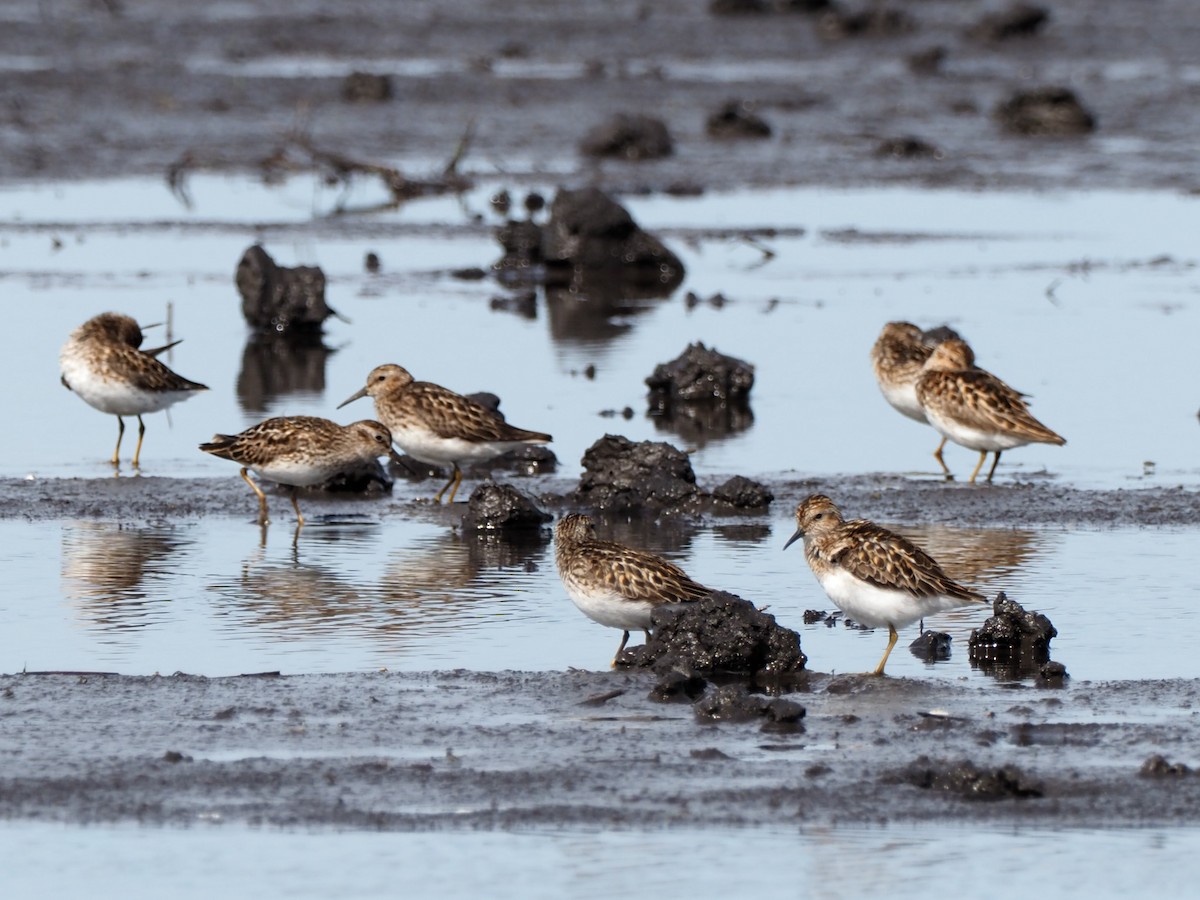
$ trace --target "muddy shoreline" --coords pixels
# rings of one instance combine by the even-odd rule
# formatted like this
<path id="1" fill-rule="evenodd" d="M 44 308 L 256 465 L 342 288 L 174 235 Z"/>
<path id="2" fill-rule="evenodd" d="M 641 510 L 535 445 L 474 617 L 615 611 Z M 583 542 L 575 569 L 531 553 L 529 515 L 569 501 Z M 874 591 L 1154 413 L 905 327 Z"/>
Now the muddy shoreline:
<path id="1" fill-rule="evenodd" d="M 0 33 L 0 60 L 9 60 L 0 90 L 0 179 L 72 179 L 212 171 L 288 172 L 304 159 L 292 140 L 299 136 L 322 150 L 371 162 L 402 161 L 408 177 L 432 177 L 473 128 L 462 172 L 502 172 L 516 183 L 595 184 L 611 190 L 715 190 L 734 186 L 899 184 L 974 189 L 1149 188 L 1196 191 L 1190 118 L 1177 112 L 1194 104 L 1197 86 L 1189 74 L 1200 29 L 1188 0 L 1163 0 L 1147 7 L 1091 1 L 1044 5 L 1050 17 L 1037 30 L 981 36 L 981 21 L 1007 4 L 964 4 L 948 0 L 883 4 L 843 3 L 810 12 L 779 12 L 789 3 L 727 3 L 758 14 L 716 15 L 710 2 L 620 0 L 583 11 L 573 3 L 513 3 L 483 8 L 469 0 L 404 4 L 367 0 L 344 11 L 307 0 L 279 9 L 251 4 L 228 9 L 175 1 L 29 3 L 12 4 Z M 1047 87 L 1071 90 L 1097 124 L 1094 131 L 1071 137 L 1029 137 L 1006 133 L 996 111 L 1019 91 Z M 583 156 L 578 148 L 589 131 L 617 115 L 635 113 L 659 118 L 671 134 L 671 155 L 632 162 Z M 708 129 L 733 100 L 745 105 L 770 128 L 770 136 L 730 139 Z M 347 80 L 353 72 L 387 76 L 389 89 L 365 93 Z M 873 22 L 859 16 L 869 6 L 887 10 Z"/>
<path id="2" fill-rule="evenodd" d="M 466 0 L 404 4 L 367 0 L 343 8 L 312 0 L 281 5 L 27 1 L 6 8 L 0 34 L 0 183 L 152 177 L 185 200 L 187 176 L 199 172 L 330 175 L 297 152 L 297 137 L 329 153 L 398 166 L 411 176 L 434 176 L 473 128 L 459 174 L 513 186 L 691 194 L 746 187 L 895 185 L 974 190 L 1199 190 L 1194 155 L 1195 56 L 1200 24 L 1187 0 L 1125 5 L 1092 0 L 1056 5 L 1038 34 L 982 42 L 971 33 L 985 9 L 949 0 L 904 4 L 908 25 L 851 33 L 806 14 L 713 15 L 708 2 L 518 3 L 485 6 Z M 435 672 L 206 678 L 85 673 L 0 675 L 0 819 L 185 826 L 205 822 L 402 830 L 438 829 L 731 827 L 964 821 L 1080 827 L 1194 825 L 1200 818 L 1199 681 L 1073 682 L 1063 687 L 813 674 L 793 698 L 808 710 L 799 730 L 763 733 L 759 723 L 699 724 L 689 706 L 650 701 L 653 675 L 568 670 L 564 672 Z M 1124 490 L 1085 491 L 1028 473 L 989 488 L 877 473 L 817 479 L 789 472 L 764 479 L 776 497 L 769 512 L 699 519 L 767 524 L 819 489 L 852 513 L 894 523 L 1010 528 L 1195 527 L 1200 521 L 1198 491 L 1141 481 Z M 239 478 L 167 478 L 0 479 L 0 520 L 177 523 L 216 518 L 253 523 L 254 499 Z M 1068 87 L 1095 118 L 1095 132 L 1067 138 L 1018 137 L 1002 130 L 994 111 L 1020 87 Z M 636 162 L 585 156 L 578 145 L 592 127 L 631 111 L 661 117 L 675 145 L 671 156 Z M 466 506 L 434 508 L 424 501 L 437 487 L 399 482 L 390 497 L 306 499 L 310 516 L 415 517 L 458 528 Z M 772 129 L 766 139 L 713 138 L 705 124 L 733 99 L 746 102 Z M 345 77 L 355 69 L 388 73 L 392 98 L 375 103 L 346 99 Z M 410 234 L 410 225 L 341 217 L 298 230 L 376 236 Z M 575 485 L 563 478 L 514 479 L 556 514 Z M 291 534 L 291 511 L 284 495 L 272 496 L 276 530 Z M 483 229 L 473 222 L 436 226 L 443 235 Z M 53 232 L 65 223 L 16 224 L 9 228 Z M 169 223 L 111 226 L 154 233 Z"/>
<path id="3" fill-rule="evenodd" d="M 1200 701 L 1200 681 L 1078 683 L 1056 691 L 1016 684 L 990 689 L 908 679 L 812 675 L 805 691 L 789 695 L 808 709 L 800 730 L 766 733 L 756 723 L 700 725 L 688 706 L 648 701 L 653 676 L 611 672 L 456 672 L 397 675 L 388 673 L 276 677 L 131 677 L 95 674 L 20 674 L 0 677 L 6 767 L 0 778 L 0 817 L 89 824 L 118 822 L 181 826 L 205 822 L 395 830 L 525 828 L 770 827 L 965 821 L 1069 827 L 1186 825 L 1200 821 L 1200 776 L 1171 766 L 1194 765 L 1200 725 L 1192 711 Z"/>
<path id="4" fill-rule="evenodd" d="M 890 474 L 868 474 L 826 478 L 756 477 L 776 496 L 768 511 L 746 512 L 657 513 L 660 519 L 682 523 L 721 522 L 760 522 L 791 513 L 801 498 L 817 491 L 831 495 L 846 510 L 881 521 L 910 524 L 938 523 L 962 527 L 1193 527 L 1200 523 L 1200 491 L 1182 486 L 1138 487 L 1125 490 L 1086 490 L 1039 479 L 996 485 L 974 485 Z M 257 512 L 251 495 L 239 478 L 167 478 L 147 475 L 92 479 L 66 478 L 0 479 L 0 518 L 36 521 L 75 519 L 127 522 L 180 522 L 216 516 L 252 520 Z M 342 494 L 310 494 L 304 505 L 315 516 L 363 516 L 380 521 L 413 516 L 447 525 L 458 525 L 467 511 L 466 502 L 434 507 L 428 500 L 441 484 L 434 479 L 421 482 L 397 481 L 390 496 L 353 497 Z M 569 495 L 578 483 L 561 477 L 515 478 L 497 477 L 531 496 L 549 512 L 575 511 Z M 270 501 L 278 528 L 290 527 L 292 514 L 284 492 L 276 492 Z M 701 483 L 710 488 L 726 480 L 722 477 L 702 478 Z M 479 482 L 467 480 L 461 500 L 465 500 Z"/>
<path id="5" fill-rule="evenodd" d="M 703 723 L 688 704 L 650 700 L 657 677 L 639 672 L 571 670 L 563 672 L 441 672 L 279 676 L 274 672 L 210 678 L 179 673 L 150 677 L 103 673 L 20 673 L 0 676 L 1 751 L 9 761 L 0 777 L 0 819 L 183 826 L 199 822 L 392 830 L 800 826 L 960 821 L 1077 827 L 1191 825 L 1200 820 L 1200 785 L 1193 748 L 1200 745 L 1200 681 L 1066 682 L 1062 688 L 1039 687 L 1033 680 L 985 684 L 809 672 L 786 697 L 807 709 L 801 723 L 773 730 L 757 721 Z M 1200 514 L 1195 491 L 1164 488 L 1093 492 L 1049 484 L 971 487 L 885 476 L 855 476 L 832 480 L 774 480 L 773 516 L 811 489 L 834 491 L 848 506 L 888 520 L 983 526 L 1195 526 Z M 126 522 L 181 523 L 206 516 L 253 520 L 252 499 L 237 479 L 119 478 L 0 481 L 0 517 L 45 521 L 85 518 Z M 456 528 L 467 504 L 436 508 L 421 500 L 430 484 L 398 482 L 392 498 L 309 498 L 310 516 L 420 517 Z M 516 480 L 549 508 L 562 509 L 572 484 L 549 478 Z M 732 519 L 764 524 L 766 513 Z M 272 529 L 291 533 L 286 513 Z M 670 527 L 699 527 L 692 518 Z"/>

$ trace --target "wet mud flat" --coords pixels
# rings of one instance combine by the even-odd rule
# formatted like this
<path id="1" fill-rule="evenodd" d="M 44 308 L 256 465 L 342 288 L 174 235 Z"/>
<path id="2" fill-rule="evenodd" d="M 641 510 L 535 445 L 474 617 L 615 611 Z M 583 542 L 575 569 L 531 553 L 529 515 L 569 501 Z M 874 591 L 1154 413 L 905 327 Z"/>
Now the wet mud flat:
<path id="1" fill-rule="evenodd" d="M 964 527 L 1075 526 L 1098 527 L 1191 527 L 1200 524 L 1200 496 L 1196 490 L 1180 486 L 1148 487 L 1125 490 L 1086 490 L 1035 479 L 1016 484 L 981 486 L 888 474 L 873 474 L 820 478 L 759 478 L 775 496 L 770 509 L 791 511 L 808 493 L 825 492 L 849 509 L 868 510 L 874 519 L 915 524 L 942 522 Z M 215 516 L 252 520 L 257 510 L 253 497 L 239 479 L 136 477 L 110 478 L 0 479 L 0 519 L 39 521 L 80 518 L 101 521 L 171 523 Z M 469 504 L 435 505 L 428 500 L 436 492 L 435 479 L 415 482 L 396 481 L 391 494 L 360 496 L 322 492 L 303 501 L 313 516 L 360 516 L 375 520 L 414 516 L 452 526 L 461 525 Z M 511 483 L 548 512 L 573 511 L 575 482 L 560 477 L 516 478 Z M 689 527 L 719 519 L 750 522 L 767 520 L 767 509 L 733 512 L 699 507 L 684 509 L 660 508 L 652 512 L 664 522 Z M 269 494 L 275 529 L 294 525 L 286 492 L 277 490 Z M 467 482 L 460 501 L 479 486 Z M 713 486 L 726 479 L 711 478 Z"/>
<path id="2" fill-rule="evenodd" d="M 462 671 L 281 676 L 271 672 L 212 678 L 177 673 L 151 677 L 92 672 L 20 673 L 0 676 L 0 751 L 8 761 L 0 775 L 0 817 L 60 822 L 183 825 L 202 822 L 408 830 L 440 829 L 713 827 L 975 821 L 1076 827 L 1193 824 L 1200 818 L 1199 680 L 967 682 L 804 672 L 764 693 L 764 714 L 725 717 L 720 704 L 662 692 L 658 676 L 647 672 L 567 670 L 562 672 Z M 888 476 L 852 476 L 840 480 L 769 481 L 779 505 L 817 488 L 890 519 L 991 524 L 1194 526 L 1200 514 L 1194 490 L 1087 491 L 1047 484 L 963 488 Z M 252 533 L 253 499 L 237 479 L 121 478 L 0 482 L 0 514 L 6 518 L 183 522 L 209 516 L 243 519 Z M 421 501 L 429 485 L 398 482 L 394 497 L 306 500 L 313 516 L 421 517 L 458 528 L 467 503 L 436 507 Z M 563 479 L 520 480 L 549 510 L 566 508 L 569 486 Z M 698 528 L 696 518 L 667 516 L 665 527 Z M 715 678 L 705 697 L 727 688 Z M 286 516 L 270 528 L 291 532 Z"/>
<path id="3" fill-rule="evenodd" d="M 186 825 L 204 822 L 410 830 L 531 827 L 800 826 L 944 820 L 1071 826 L 1194 824 L 1200 817 L 1200 777 L 1193 769 L 1200 740 L 1200 681 L 1081 683 L 1050 690 L 1017 684 L 994 690 L 915 680 L 812 673 L 790 698 L 807 709 L 802 721 L 772 730 L 755 722 L 701 723 L 688 705 L 650 702 L 651 675 L 606 672 L 399 674 L 388 673 L 320 676 L 143 677 L 74 673 L 0 676 L 1 745 L 6 761 L 0 780 L 0 817 L 64 822 Z"/>
<path id="4" fill-rule="evenodd" d="M 464 172 L 478 166 L 541 180 L 563 176 L 612 189 L 714 189 L 742 185 L 898 183 L 987 188 L 1148 187 L 1194 190 L 1190 119 L 1176 112 L 1195 104 L 1194 53 L 1200 31 L 1189 0 L 1164 0 L 1145 6 L 1086 0 L 1069 4 L 1027 4 L 1023 22 L 1018 4 L 913 3 L 625 0 L 582 9 L 575 3 L 363 2 L 342 8 L 324 3 L 198 5 L 175 0 L 119 2 L 17 0 L 6 5 L 0 36 L 0 178 L 89 178 L 202 170 L 277 171 L 344 157 L 375 163 L 448 160 L 469 128 L 473 134 Z M 640 145 L 619 145 L 615 158 L 580 155 L 591 131 L 624 114 L 658 119 L 671 152 L 627 161 Z M 1034 123 L 1001 125 L 1026 90 L 1045 111 L 1047 128 L 1088 122 L 1061 139 Z M 1075 120 L 1061 110 L 1066 95 L 1080 104 Z"/>

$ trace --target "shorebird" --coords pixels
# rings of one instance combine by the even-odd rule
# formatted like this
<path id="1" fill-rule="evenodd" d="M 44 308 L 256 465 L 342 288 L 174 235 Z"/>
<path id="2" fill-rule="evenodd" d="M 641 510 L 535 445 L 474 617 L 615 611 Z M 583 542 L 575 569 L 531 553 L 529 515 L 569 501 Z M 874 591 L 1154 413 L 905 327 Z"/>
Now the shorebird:
<path id="1" fill-rule="evenodd" d="M 143 338 L 142 329 L 131 316 L 109 312 L 93 317 L 74 330 L 60 352 L 61 382 L 91 406 L 103 412 L 117 416 L 119 425 L 118 438 L 111 462 L 114 467 L 119 466 L 119 452 L 125 428 L 123 416 L 137 416 L 139 426 L 138 441 L 132 461 L 133 468 L 138 468 L 145 430 L 143 414 L 162 410 L 209 388 L 180 376 L 157 359 L 157 355 L 176 345 L 179 341 L 148 351 L 139 350 Z"/>
<path id="2" fill-rule="evenodd" d="M 614 667 L 633 630 L 641 629 L 649 641 L 652 610 L 664 604 L 694 601 L 709 595 L 711 591 L 695 581 L 676 565 L 656 555 L 597 538 L 591 517 L 572 513 L 563 517 L 555 528 L 555 556 L 558 573 L 569 596 L 579 610 L 599 624 L 623 630 L 622 638 L 612 663 Z"/>
<path id="3" fill-rule="evenodd" d="M 806 561 L 829 599 L 855 621 L 870 627 L 889 627 L 889 643 L 873 675 L 883 675 L 886 663 L 898 637 L 897 629 L 933 613 L 971 604 L 986 604 L 986 598 L 949 578 L 934 559 L 906 538 L 864 519 L 844 520 L 837 506 L 826 495 L 812 494 L 798 505 L 795 515 L 798 529 L 784 545 L 784 550 L 802 538 Z"/>
<path id="4" fill-rule="evenodd" d="M 296 513 L 298 526 L 303 526 L 305 521 L 298 504 L 297 488 L 320 484 L 356 464 L 385 456 L 395 457 L 390 430 L 375 420 L 363 420 L 344 426 L 323 418 L 305 416 L 269 418 L 235 435 L 216 434 L 211 442 L 200 444 L 199 450 L 242 464 L 241 476 L 258 497 L 260 508 L 259 525 L 267 525 L 269 520 L 266 496 L 250 477 L 250 470 L 263 479 L 290 486 L 292 504 Z"/>
<path id="5" fill-rule="evenodd" d="M 969 480 L 974 483 L 989 451 L 996 455 L 986 480 L 991 482 L 1002 451 L 1033 443 L 1065 444 L 1066 440 L 1037 420 L 1029 411 L 1023 395 L 990 373 L 972 366 L 973 355 L 965 342 L 952 338 L 939 345 L 926 362 L 916 386 L 917 397 L 930 424 L 946 438 L 963 446 L 980 452 L 980 458 Z"/>
<path id="6" fill-rule="evenodd" d="M 515 448 L 528 444 L 548 444 L 552 439 L 550 435 L 517 428 L 508 424 L 499 415 L 470 399 L 434 383 L 415 381 L 410 373 L 400 365 L 384 364 L 370 371 L 365 386 L 339 405 L 339 409 L 365 396 L 373 397 L 377 416 L 390 430 L 396 445 L 417 460 L 439 466 L 450 464 L 453 468 L 451 478 L 436 495 L 434 502 L 439 503 L 447 488 L 452 488 L 448 502 L 452 504 L 463 477 L 459 464 L 488 460 Z"/>

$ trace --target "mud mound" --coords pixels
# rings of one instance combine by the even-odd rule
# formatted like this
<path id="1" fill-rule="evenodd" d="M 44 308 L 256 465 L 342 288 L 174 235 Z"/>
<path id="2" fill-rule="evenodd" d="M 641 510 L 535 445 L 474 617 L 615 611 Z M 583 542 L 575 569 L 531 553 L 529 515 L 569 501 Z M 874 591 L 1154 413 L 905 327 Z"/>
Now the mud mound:
<path id="1" fill-rule="evenodd" d="M 605 435 L 584 453 L 582 463 L 585 470 L 578 487 L 572 496 L 576 504 L 601 509 L 621 511 L 694 505 L 701 499 L 701 493 L 695 482 L 695 474 L 686 454 L 665 442 L 633 442 L 623 436 Z"/>
<path id="2" fill-rule="evenodd" d="M 1008 679 L 1017 679 L 1037 674 L 1050 660 L 1050 641 L 1058 633 L 1048 618 L 1040 613 L 1028 611 L 1001 592 L 994 602 L 993 613 L 980 628 L 972 631 L 968 644 L 971 664 L 993 676 Z M 1060 678 L 1066 677 L 1064 670 L 1056 674 Z"/>
<path id="3" fill-rule="evenodd" d="M 740 675 L 755 679 L 793 675 L 804 670 L 807 658 L 801 649 L 799 634 L 776 623 L 772 615 L 757 610 L 751 603 L 726 592 L 714 591 L 711 595 L 693 603 L 670 604 L 657 608 L 652 615 L 652 637 L 647 643 L 625 651 L 618 659 L 619 667 L 648 668 L 660 673 L 681 672 L 691 675 Z"/>
<path id="4" fill-rule="evenodd" d="M 695 703 L 692 708 L 697 721 L 705 723 L 728 722 L 746 722 L 764 718 L 763 731 L 795 732 L 804 730 L 802 720 L 806 714 L 806 708 L 795 701 L 779 697 L 770 697 L 751 692 L 741 685 L 724 685 L 710 692 Z"/>
<path id="5" fill-rule="evenodd" d="M 635 114 L 618 114 L 606 122 L 591 129 L 581 141 L 580 152 L 585 155 L 597 157 L 612 157 L 629 160 L 657 159 L 672 155 L 674 149 L 672 139 L 665 123 L 661 120 L 650 116 Z"/>
<path id="6" fill-rule="evenodd" d="M 1045 795 L 1042 783 L 1031 779 L 1014 766 L 991 768 L 981 768 L 968 761 L 953 762 L 935 761 L 922 756 L 906 769 L 885 778 L 885 783 L 906 783 L 920 788 L 939 791 L 971 800 L 994 801 L 1015 798 L 1039 798 Z"/>
<path id="7" fill-rule="evenodd" d="M 470 496 L 467 511 L 462 521 L 464 530 L 510 531 L 525 532 L 535 531 L 554 517 L 543 510 L 531 496 L 508 484 L 499 484 L 489 480 L 477 486 Z"/>
<path id="8" fill-rule="evenodd" d="M 1004 130 L 1012 134 L 1033 137 L 1068 137 L 1088 134 L 1096 129 L 1096 118 L 1086 109 L 1070 89 L 1059 87 L 1044 87 L 1017 93 L 996 107 L 994 116 Z"/>
<path id="9" fill-rule="evenodd" d="M 242 313 L 248 324 L 261 331 L 279 334 L 298 332 L 319 332 L 324 320 L 335 313 L 325 302 L 326 280 L 322 270 L 316 266 L 280 267 L 261 246 L 255 245 L 246 250 L 238 264 L 235 276 L 236 285 L 242 300 Z"/>

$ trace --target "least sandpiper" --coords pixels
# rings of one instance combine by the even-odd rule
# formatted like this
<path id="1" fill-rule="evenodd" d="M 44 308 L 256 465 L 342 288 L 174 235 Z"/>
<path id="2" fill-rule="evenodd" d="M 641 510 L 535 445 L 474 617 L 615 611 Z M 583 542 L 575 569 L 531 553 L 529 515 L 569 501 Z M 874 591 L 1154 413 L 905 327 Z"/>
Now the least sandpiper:
<path id="1" fill-rule="evenodd" d="M 526 444 L 546 444 L 552 440 L 550 435 L 517 428 L 506 423 L 499 415 L 470 399 L 434 383 L 415 381 L 410 373 L 399 365 L 385 364 L 372 370 L 364 387 L 339 405 L 339 409 L 365 396 L 373 397 L 378 418 L 390 429 L 396 445 L 417 460 L 439 466 L 450 464 L 453 468 L 451 478 L 436 495 L 435 502 L 439 503 L 447 488 L 452 488 L 448 502 L 452 503 L 462 480 L 461 463 L 484 461 Z"/>
<path id="2" fill-rule="evenodd" d="M 629 638 L 631 630 L 640 629 L 650 638 L 651 612 L 663 604 L 693 601 L 709 595 L 711 591 L 693 580 L 679 567 L 656 555 L 597 538 L 592 520 L 586 515 L 571 514 L 563 517 L 555 528 L 555 557 L 559 576 L 570 598 L 583 613 L 600 624 L 622 630 L 623 635 L 613 662 L 614 666 Z"/>
<path id="3" fill-rule="evenodd" d="M 1038 421 L 1029 411 L 1023 395 L 993 375 L 970 365 L 974 355 L 962 340 L 951 339 L 939 344 L 926 362 L 916 388 L 917 396 L 931 425 L 951 441 L 980 452 L 980 458 L 970 478 L 974 482 L 989 452 L 994 452 L 995 458 L 986 480 L 991 482 L 1002 451 L 1032 443 L 1066 444 L 1065 439 Z"/>
<path id="4" fill-rule="evenodd" d="M 986 603 L 985 597 L 951 580 L 928 554 L 900 535 L 863 519 L 845 521 L 836 505 L 826 495 L 814 494 L 799 503 L 796 512 L 797 529 L 783 549 L 803 538 L 805 556 L 814 575 L 832 602 L 857 622 L 872 627 L 889 627 L 889 644 L 874 674 L 880 675 L 898 638 L 897 629 L 933 613 L 965 605 Z"/>
<path id="5" fill-rule="evenodd" d="M 117 416 L 119 425 L 118 439 L 111 462 L 115 466 L 119 466 L 119 451 L 125 428 L 123 416 L 137 416 L 140 434 L 131 465 L 138 468 L 145 429 L 142 415 L 162 410 L 208 387 L 181 377 L 157 359 L 157 355 L 174 346 L 178 341 L 148 352 L 139 349 L 143 339 L 142 331 L 135 319 L 125 315 L 111 312 L 95 316 L 73 331 L 60 353 L 61 379 L 63 384 L 95 409 Z"/>
<path id="6" fill-rule="evenodd" d="M 304 524 L 297 497 L 297 488 L 319 484 L 333 477 L 352 465 L 384 456 L 394 456 L 391 434 L 385 426 L 373 420 L 363 420 L 344 426 L 323 418 L 306 416 L 292 416 L 267 419 L 236 435 L 216 434 L 211 442 L 199 445 L 200 449 L 215 456 L 242 464 L 241 476 L 257 495 L 260 507 L 259 523 L 263 525 L 269 522 L 266 496 L 249 476 L 250 470 L 263 479 L 291 487 L 291 499 L 300 527 Z"/>

